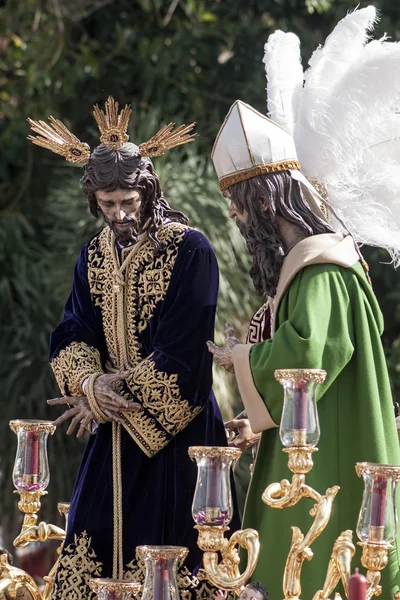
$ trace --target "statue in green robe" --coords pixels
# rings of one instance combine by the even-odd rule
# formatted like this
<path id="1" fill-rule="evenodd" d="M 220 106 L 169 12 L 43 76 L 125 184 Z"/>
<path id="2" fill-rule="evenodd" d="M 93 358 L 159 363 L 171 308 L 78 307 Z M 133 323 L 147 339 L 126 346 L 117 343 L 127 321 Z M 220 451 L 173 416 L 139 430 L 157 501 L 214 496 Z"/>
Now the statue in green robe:
<path id="1" fill-rule="evenodd" d="M 331 518 L 325 530 L 312 546 L 313 559 L 304 563 L 302 571 L 302 599 L 311 600 L 317 590 L 322 589 L 334 542 L 345 529 L 355 530 L 362 499 L 363 485 L 355 472 L 355 463 L 364 461 L 400 465 L 400 451 L 388 373 L 380 337 L 383 330 L 383 319 L 370 282 L 366 265 L 351 235 L 336 232 L 332 220 L 327 220 L 321 208 L 320 198 L 300 173 L 293 138 L 269 119 L 238 100 L 232 107 L 219 134 L 212 154 L 223 194 L 230 201 L 230 216 L 235 219 L 252 258 L 251 276 L 257 292 L 269 300 L 253 319 L 246 344 L 241 344 L 229 325 L 226 331 L 226 344 L 221 349 L 210 343 L 209 348 L 219 364 L 235 374 L 248 418 L 231 421 L 227 426 L 237 434 L 233 444 L 243 449 L 257 441 L 259 446 L 246 503 L 243 526 L 255 528 L 260 533 L 261 553 L 253 579 L 266 586 L 272 600 L 281 600 L 283 574 L 292 536 L 291 526 L 297 526 L 306 535 L 314 519 L 308 514 L 314 503 L 306 498 L 292 508 L 279 510 L 266 506 L 260 498 L 269 484 L 291 476 L 278 434 L 283 404 L 283 389 L 273 376 L 276 369 L 325 369 L 328 374 L 325 384 L 318 387 L 317 404 L 321 430 L 319 451 L 314 458 L 314 466 L 305 481 L 323 495 L 329 486 L 340 485 L 340 490 L 334 502 Z M 382 575 L 383 599 L 388 600 L 400 589 L 400 562 L 399 549 L 396 542 L 389 554 L 389 563 Z M 352 569 L 361 565 L 359 550 L 352 562 Z"/>

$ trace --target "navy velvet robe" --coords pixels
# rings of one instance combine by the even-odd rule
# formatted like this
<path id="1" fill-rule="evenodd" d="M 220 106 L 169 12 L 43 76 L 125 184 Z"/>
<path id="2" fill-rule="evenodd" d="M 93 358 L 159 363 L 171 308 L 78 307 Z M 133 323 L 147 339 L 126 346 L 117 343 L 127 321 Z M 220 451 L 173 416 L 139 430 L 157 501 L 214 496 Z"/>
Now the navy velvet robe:
<path id="1" fill-rule="evenodd" d="M 213 338 L 218 289 L 218 266 L 212 247 L 200 232 L 176 223 L 167 223 L 158 233 L 164 249 L 154 258 L 154 248 L 147 240 L 138 250 L 125 271 L 119 293 L 124 293 L 125 339 L 131 373 L 126 381 L 115 385 L 118 393 L 141 404 L 140 410 L 130 412 L 122 427 L 123 544 L 125 576 L 132 579 L 139 577 L 135 556 L 135 547 L 142 544 L 182 545 L 191 549 L 185 563 L 191 572 L 201 561 L 191 509 L 197 474 L 196 465 L 188 458 L 188 447 L 195 445 L 226 445 L 226 438 L 220 412 L 212 391 L 212 357 L 206 346 L 206 341 Z M 82 383 L 90 373 L 120 370 L 121 350 L 115 335 L 115 279 L 112 260 L 113 235 L 108 226 L 83 248 L 76 264 L 72 291 L 65 308 L 64 319 L 51 336 L 51 364 L 62 393 L 82 396 Z M 86 598 L 92 595 L 86 584 L 90 577 L 111 577 L 113 544 L 113 496 L 111 423 L 99 424 L 96 434 L 90 436 L 80 468 L 72 497 L 67 535 L 57 575 L 54 598 Z M 232 530 L 238 527 L 238 515 L 234 499 L 235 515 Z M 119 256 L 120 264 L 130 251 L 128 247 Z"/>

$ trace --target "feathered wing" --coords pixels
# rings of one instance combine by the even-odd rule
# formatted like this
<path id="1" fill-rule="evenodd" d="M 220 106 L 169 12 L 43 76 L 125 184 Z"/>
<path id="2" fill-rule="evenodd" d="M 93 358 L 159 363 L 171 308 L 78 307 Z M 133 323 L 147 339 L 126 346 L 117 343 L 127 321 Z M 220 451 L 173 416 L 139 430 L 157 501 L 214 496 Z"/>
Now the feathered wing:
<path id="1" fill-rule="evenodd" d="M 312 68 L 306 71 L 305 78 L 313 88 L 322 84 L 320 82 L 326 82 L 328 74 L 331 89 L 335 85 L 338 80 L 347 67 L 356 62 L 369 38 L 369 34 L 377 21 L 377 9 L 373 6 L 369 6 L 362 9 L 356 10 L 350 13 L 336 25 L 333 31 L 327 38 L 324 45 L 317 48 L 312 55 L 308 64 Z"/>
<path id="2" fill-rule="evenodd" d="M 264 49 L 264 61 L 268 85 L 268 111 L 271 119 L 293 134 L 297 117 L 298 103 L 303 83 L 303 69 L 301 64 L 300 47 L 300 40 L 295 34 L 278 31 L 270 35 Z"/>
<path id="3" fill-rule="evenodd" d="M 356 10 L 348 15 L 337 24 L 333 31 L 328 37 L 324 45 L 317 48 L 309 61 L 309 68 L 305 73 L 305 84 L 301 94 L 299 111 L 295 129 L 296 146 L 302 157 L 302 166 L 306 172 L 323 160 L 319 153 L 320 146 L 324 144 L 324 138 L 329 135 L 328 131 L 331 119 L 329 100 L 332 96 L 332 91 L 350 67 L 357 64 L 363 52 L 371 30 L 377 18 L 377 12 L 373 5 L 360 10 Z"/>
<path id="4" fill-rule="evenodd" d="M 298 156 L 306 177 L 319 179 L 326 187 L 330 203 L 337 210 L 359 242 L 386 248 L 397 266 L 400 262 L 400 118 L 398 114 L 400 82 L 400 44 L 383 39 L 368 42 L 368 33 L 373 21 L 374 7 L 350 13 L 334 30 L 324 47 L 313 54 L 305 79 L 305 85 L 300 100 L 298 118 L 295 128 L 295 139 Z M 352 47 L 354 52 L 349 56 Z"/>

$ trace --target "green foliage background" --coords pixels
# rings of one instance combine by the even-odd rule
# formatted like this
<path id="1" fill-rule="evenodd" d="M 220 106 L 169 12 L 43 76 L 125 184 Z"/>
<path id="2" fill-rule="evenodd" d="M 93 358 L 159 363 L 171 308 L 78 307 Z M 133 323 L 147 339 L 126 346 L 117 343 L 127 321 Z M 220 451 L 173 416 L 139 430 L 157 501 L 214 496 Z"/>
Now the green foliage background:
<path id="1" fill-rule="evenodd" d="M 236 229 L 229 223 L 226 204 L 220 195 L 209 157 L 216 133 L 231 103 L 238 97 L 265 113 L 265 82 L 262 62 L 263 46 L 269 34 L 277 28 L 295 31 L 301 38 L 304 64 L 340 18 L 357 5 L 355 1 L 339 0 L 73 0 L 7 0 L 0 5 L 0 214 L 0 416 L 0 526 L 9 540 L 21 523 L 12 491 L 12 469 L 17 441 L 7 426 L 11 418 L 55 418 L 55 409 L 49 410 L 45 400 L 58 394 L 47 361 L 48 336 L 59 320 L 71 283 L 73 264 L 81 246 L 101 225 L 90 217 L 79 187 L 80 170 L 58 157 L 27 142 L 27 115 L 37 120 L 52 115 L 63 119 L 76 135 L 93 146 L 98 143 L 98 133 L 91 115 L 92 105 L 112 94 L 121 103 L 130 102 L 135 110 L 130 133 L 134 142 L 146 141 L 164 122 L 197 120 L 198 141 L 186 149 L 173 151 L 155 163 L 170 203 L 188 214 L 194 225 L 205 232 L 214 245 L 221 266 L 221 285 L 217 335 L 220 339 L 224 321 L 231 320 L 243 334 L 252 311 L 262 302 L 255 294 L 247 274 L 247 256 Z M 400 398 L 400 288 L 398 276 L 391 267 L 383 264 L 388 258 L 377 250 L 365 250 L 386 319 L 385 343 L 395 396 Z M 44 500 L 42 518 L 53 519 L 56 501 L 69 499 L 83 444 L 65 436 L 62 429 L 49 442 L 51 469 L 50 500 Z M 400 6 L 390 0 L 376 2 L 384 14 L 378 33 L 388 32 L 394 39 L 399 39 Z M 237 395 L 230 379 L 216 372 L 216 391 L 226 417 L 239 407 Z"/>

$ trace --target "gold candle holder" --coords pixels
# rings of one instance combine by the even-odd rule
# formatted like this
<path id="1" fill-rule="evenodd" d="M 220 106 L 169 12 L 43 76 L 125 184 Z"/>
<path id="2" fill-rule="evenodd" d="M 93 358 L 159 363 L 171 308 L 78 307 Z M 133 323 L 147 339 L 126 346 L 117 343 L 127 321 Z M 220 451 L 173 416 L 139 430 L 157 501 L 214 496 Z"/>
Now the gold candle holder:
<path id="1" fill-rule="evenodd" d="M 284 414 L 281 425 L 281 439 L 284 444 L 286 439 L 291 441 L 284 450 L 288 455 L 288 466 L 293 474 L 291 483 L 287 480 L 270 484 L 262 495 L 263 502 L 273 508 L 282 509 L 296 505 L 303 497 L 314 500 L 314 506 L 310 513 L 314 520 L 308 532 L 304 535 L 297 527 L 293 527 L 293 537 L 285 567 L 283 581 L 283 591 L 285 600 L 300 600 L 301 590 L 301 572 L 304 561 L 312 559 L 311 545 L 321 534 L 329 522 L 334 499 L 339 490 L 338 486 L 329 487 L 323 496 L 305 483 L 305 476 L 313 468 L 312 455 L 317 449 L 309 440 L 317 440 L 319 436 L 315 399 L 315 384 L 310 392 L 314 397 L 302 398 L 303 406 L 299 403 L 300 416 L 293 415 L 295 408 L 293 393 L 294 384 L 301 381 L 307 385 L 303 385 L 302 391 L 307 395 L 308 384 L 322 383 L 326 375 L 323 371 L 295 370 L 280 370 L 275 373 L 275 377 L 285 388 Z M 367 463 L 357 463 L 356 468 L 357 474 L 364 477 L 364 496 L 357 528 L 357 533 L 363 549 L 361 563 L 366 570 L 367 590 L 366 600 L 381 594 L 380 580 L 382 571 L 388 563 L 388 552 L 397 532 L 397 519 L 394 500 L 396 483 L 400 480 L 400 467 Z M 356 550 L 352 540 L 352 531 L 346 529 L 337 539 L 334 544 L 323 588 L 314 595 L 313 600 L 328 600 L 341 580 L 347 599 L 349 594 L 349 579 L 351 571 L 351 562 Z M 308 426 L 311 420 L 314 425 L 314 434 Z M 340 600 L 340 595 L 336 592 L 334 600 Z M 310 420 L 310 411 L 315 411 Z"/>
<path id="2" fill-rule="evenodd" d="M 188 553 L 188 548 L 179 546 L 157 545 L 143 545 L 136 548 L 136 556 L 138 561 L 144 564 L 146 571 L 144 585 L 142 595 L 142 600 L 179 600 L 180 596 L 177 578 L 177 572 L 179 567 L 185 559 Z"/>
<path id="3" fill-rule="evenodd" d="M 36 420 L 15 420 L 10 422 L 10 428 L 18 437 L 18 446 L 13 475 L 14 484 L 17 489 L 13 492 L 20 495 L 18 506 L 19 510 L 24 513 L 24 519 L 20 533 L 14 541 L 14 547 L 21 547 L 33 542 L 43 542 L 49 539 L 65 540 L 65 531 L 59 527 L 41 522 L 37 525 L 38 515 L 41 505 L 41 498 L 46 492 L 50 477 L 47 455 L 47 438 L 54 433 L 56 428 L 52 422 Z M 27 572 L 12 566 L 8 554 L 4 553 L 0 558 L 0 596 L 4 595 L 11 598 L 26 596 L 34 600 L 50 600 L 59 558 L 45 579 L 45 586 L 42 593 L 34 580 Z M 58 507 L 59 511 L 67 519 L 69 503 L 60 503 Z M 58 550 L 59 555 L 62 548 L 62 543 Z"/>
<path id="4" fill-rule="evenodd" d="M 89 588 L 96 594 L 99 600 L 129 600 L 130 597 L 135 596 L 139 593 L 141 584 L 133 581 L 128 581 L 116 579 L 99 578 L 97 579 L 89 579 Z"/>
<path id="5" fill-rule="evenodd" d="M 233 515 L 230 481 L 232 464 L 237 462 L 241 454 L 239 449 L 227 447 L 190 447 L 189 452 L 190 459 L 197 461 L 198 475 L 192 510 L 193 519 L 196 523 L 195 528 L 199 531 L 198 544 L 203 553 L 203 567 L 196 576 L 201 580 L 207 580 L 214 586 L 220 589 L 239 591 L 252 575 L 257 563 L 260 545 L 258 533 L 252 529 L 247 529 L 234 532 L 229 539 L 225 538 L 225 532 L 229 530 L 228 525 Z M 244 573 L 239 573 L 239 555 L 237 546 L 246 549 L 248 553 L 248 561 Z"/>
<path id="6" fill-rule="evenodd" d="M 45 490 L 48 485 L 50 477 L 47 454 L 47 439 L 49 434 L 53 435 L 56 429 L 52 421 L 30 420 L 12 420 L 9 427 L 18 437 L 18 445 L 13 474 L 13 478 L 16 489 L 14 493 L 18 493 L 21 497 L 18 506 L 19 510 L 24 513 L 24 519 L 20 533 L 14 541 L 14 547 L 23 547 L 29 543 L 38 541 L 43 542 L 49 539 L 57 539 L 64 540 L 66 531 L 58 527 L 41 521 L 37 526 L 38 515 L 41 505 L 41 496 L 48 494 Z"/>

